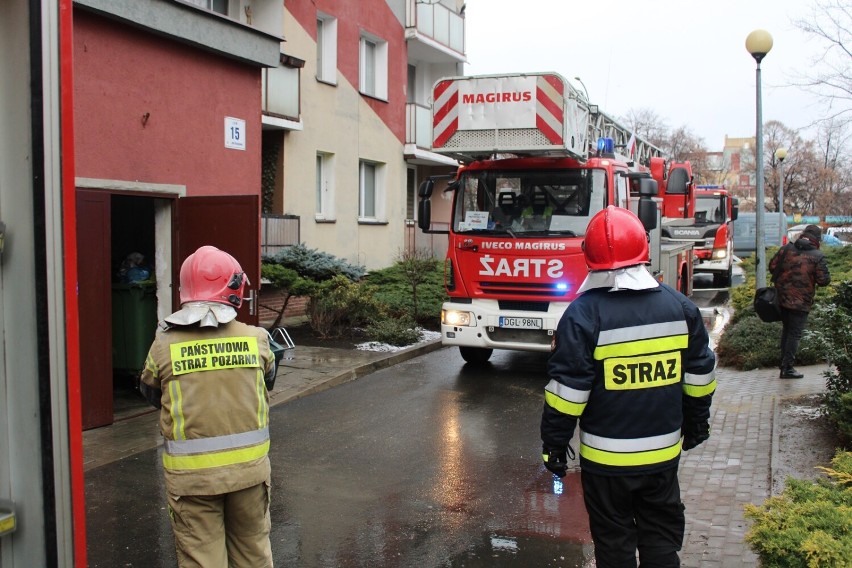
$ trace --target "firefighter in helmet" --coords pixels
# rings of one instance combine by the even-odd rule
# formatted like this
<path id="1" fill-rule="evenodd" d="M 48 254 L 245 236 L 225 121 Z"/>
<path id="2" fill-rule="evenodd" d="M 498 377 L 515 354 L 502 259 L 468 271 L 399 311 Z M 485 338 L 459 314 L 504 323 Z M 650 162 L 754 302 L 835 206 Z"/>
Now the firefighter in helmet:
<path id="1" fill-rule="evenodd" d="M 647 235 L 639 218 L 628 210 L 611 206 L 596 214 L 588 225 L 583 250 L 590 272 L 558 324 L 553 351 L 548 363 L 549 376 L 541 422 L 544 466 L 560 478 L 566 474 L 568 454 L 573 459 L 572 437 L 578 422 L 581 479 L 598 568 L 636 566 L 636 550 L 642 566 L 678 566 L 686 521 L 677 476 L 680 451 L 692 449 L 709 437 L 710 404 L 715 388 L 715 357 L 699 310 L 686 296 L 655 279 L 647 269 L 649 251 Z"/>
<path id="2" fill-rule="evenodd" d="M 163 463 L 169 514 L 175 538 L 178 562 L 181 567 L 269 567 L 273 566 L 269 535 L 271 526 L 269 515 L 271 471 L 269 458 L 269 397 L 264 378 L 277 370 L 265 329 L 235 321 L 248 279 L 237 261 L 229 254 L 211 246 L 202 246 L 185 260 L 180 271 L 180 309 L 161 322 L 141 374 L 141 390 L 152 404 L 160 409 L 160 427 L 164 440 Z"/>

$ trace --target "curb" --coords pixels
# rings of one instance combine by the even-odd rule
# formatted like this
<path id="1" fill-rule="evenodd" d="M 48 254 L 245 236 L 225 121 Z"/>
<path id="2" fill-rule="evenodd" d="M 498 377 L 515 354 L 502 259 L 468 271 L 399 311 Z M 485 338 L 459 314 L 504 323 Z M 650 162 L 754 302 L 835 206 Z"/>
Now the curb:
<path id="1" fill-rule="evenodd" d="M 780 445 L 780 434 L 778 426 L 779 422 L 780 407 L 777 396 L 772 396 L 771 440 L 770 455 L 769 480 L 769 485 L 768 492 L 769 496 L 775 495 L 774 487 L 778 469 L 778 453 Z"/>

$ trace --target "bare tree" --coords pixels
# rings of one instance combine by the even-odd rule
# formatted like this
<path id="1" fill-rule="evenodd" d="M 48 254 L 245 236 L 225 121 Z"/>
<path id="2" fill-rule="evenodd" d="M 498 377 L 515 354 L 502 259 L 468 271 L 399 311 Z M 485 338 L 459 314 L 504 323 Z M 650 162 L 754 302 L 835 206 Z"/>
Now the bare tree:
<path id="1" fill-rule="evenodd" d="M 674 161 L 682 161 L 687 159 L 692 155 L 697 160 L 708 153 L 704 140 L 695 134 L 685 124 L 673 130 L 668 135 L 663 147 Z"/>
<path id="2" fill-rule="evenodd" d="M 628 110 L 627 115 L 619 120 L 632 131 L 637 137 L 645 140 L 658 148 L 665 149 L 669 131 L 668 126 L 664 119 L 651 109 L 645 108 Z"/>
<path id="3" fill-rule="evenodd" d="M 845 123 L 852 121 L 852 50 L 852 5 L 846 0 L 817 0 L 814 4 L 809 18 L 794 21 L 794 25 L 804 32 L 816 38 L 823 48 L 822 53 L 814 60 L 812 67 L 794 84 L 820 97 L 825 102 L 828 112 L 825 121 Z"/>
<path id="4" fill-rule="evenodd" d="M 852 167 L 850 161 L 849 143 L 850 137 L 848 123 L 836 120 L 823 122 L 820 126 L 815 144 L 816 157 L 819 162 L 817 167 L 823 170 L 817 181 L 821 183 L 818 189 L 817 208 L 822 214 L 850 215 L 849 205 L 852 200 Z"/>

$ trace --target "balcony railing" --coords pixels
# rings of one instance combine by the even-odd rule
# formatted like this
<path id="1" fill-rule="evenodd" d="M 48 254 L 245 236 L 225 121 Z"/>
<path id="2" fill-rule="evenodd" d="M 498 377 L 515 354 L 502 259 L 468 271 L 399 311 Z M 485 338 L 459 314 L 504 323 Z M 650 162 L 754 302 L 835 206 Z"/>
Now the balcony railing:
<path id="1" fill-rule="evenodd" d="M 406 27 L 415 28 L 417 32 L 460 54 L 465 54 L 465 31 L 464 18 L 460 15 L 439 3 L 429 3 L 418 0 L 408 0 L 408 5 L 406 13 Z"/>
<path id="2" fill-rule="evenodd" d="M 413 144 L 419 148 L 430 150 L 432 139 L 432 122 L 431 109 L 427 107 L 413 103 L 406 104 L 406 144 Z"/>

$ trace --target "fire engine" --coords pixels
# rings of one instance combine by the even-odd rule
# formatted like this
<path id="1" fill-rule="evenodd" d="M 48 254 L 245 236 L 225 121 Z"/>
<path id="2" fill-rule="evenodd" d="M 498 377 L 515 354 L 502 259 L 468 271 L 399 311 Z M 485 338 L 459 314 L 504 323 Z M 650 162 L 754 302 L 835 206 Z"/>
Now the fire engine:
<path id="1" fill-rule="evenodd" d="M 593 105 L 576 89 L 556 72 L 443 78 L 433 88 L 433 151 L 456 158 L 462 165 L 450 176 L 428 178 L 419 186 L 418 225 L 425 233 L 447 233 L 449 240 L 445 268 L 445 285 L 448 296 L 441 313 L 442 344 L 458 346 L 465 361 L 475 364 L 487 362 L 494 349 L 549 352 L 556 325 L 588 273 L 581 246 L 591 216 L 610 204 L 630 209 L 642 219 L 649 236 L 652 275 L 688 295 L 692 289 L 692 242 L 669 242 L 661 237 L 665 208 L 682 209 L 682 216 L 691 214 L 691 174 L 681 165 L 669 165 L 658 148 L 641 139 Z M 431 198 L 437 186 L 453 194 L 448 230 L 433 229 Z"/>
<path id="2" fill-rule="evenodd" d="M 734 239 L 733 222 L 738 218 L 738 199 L 731 196 L 724 185 L 699 185 L 695 187 L 694 212 L 691 216 L 691 223 L 686 225 L 671 225 L 663 228 L 663 236 L 674 241 L 689 241 L 694 243 L 694 252 L 695 258 L 694 273 L 712 274 L 714 287 L 730 287 L 732 279 L 734 260 Z"/>

